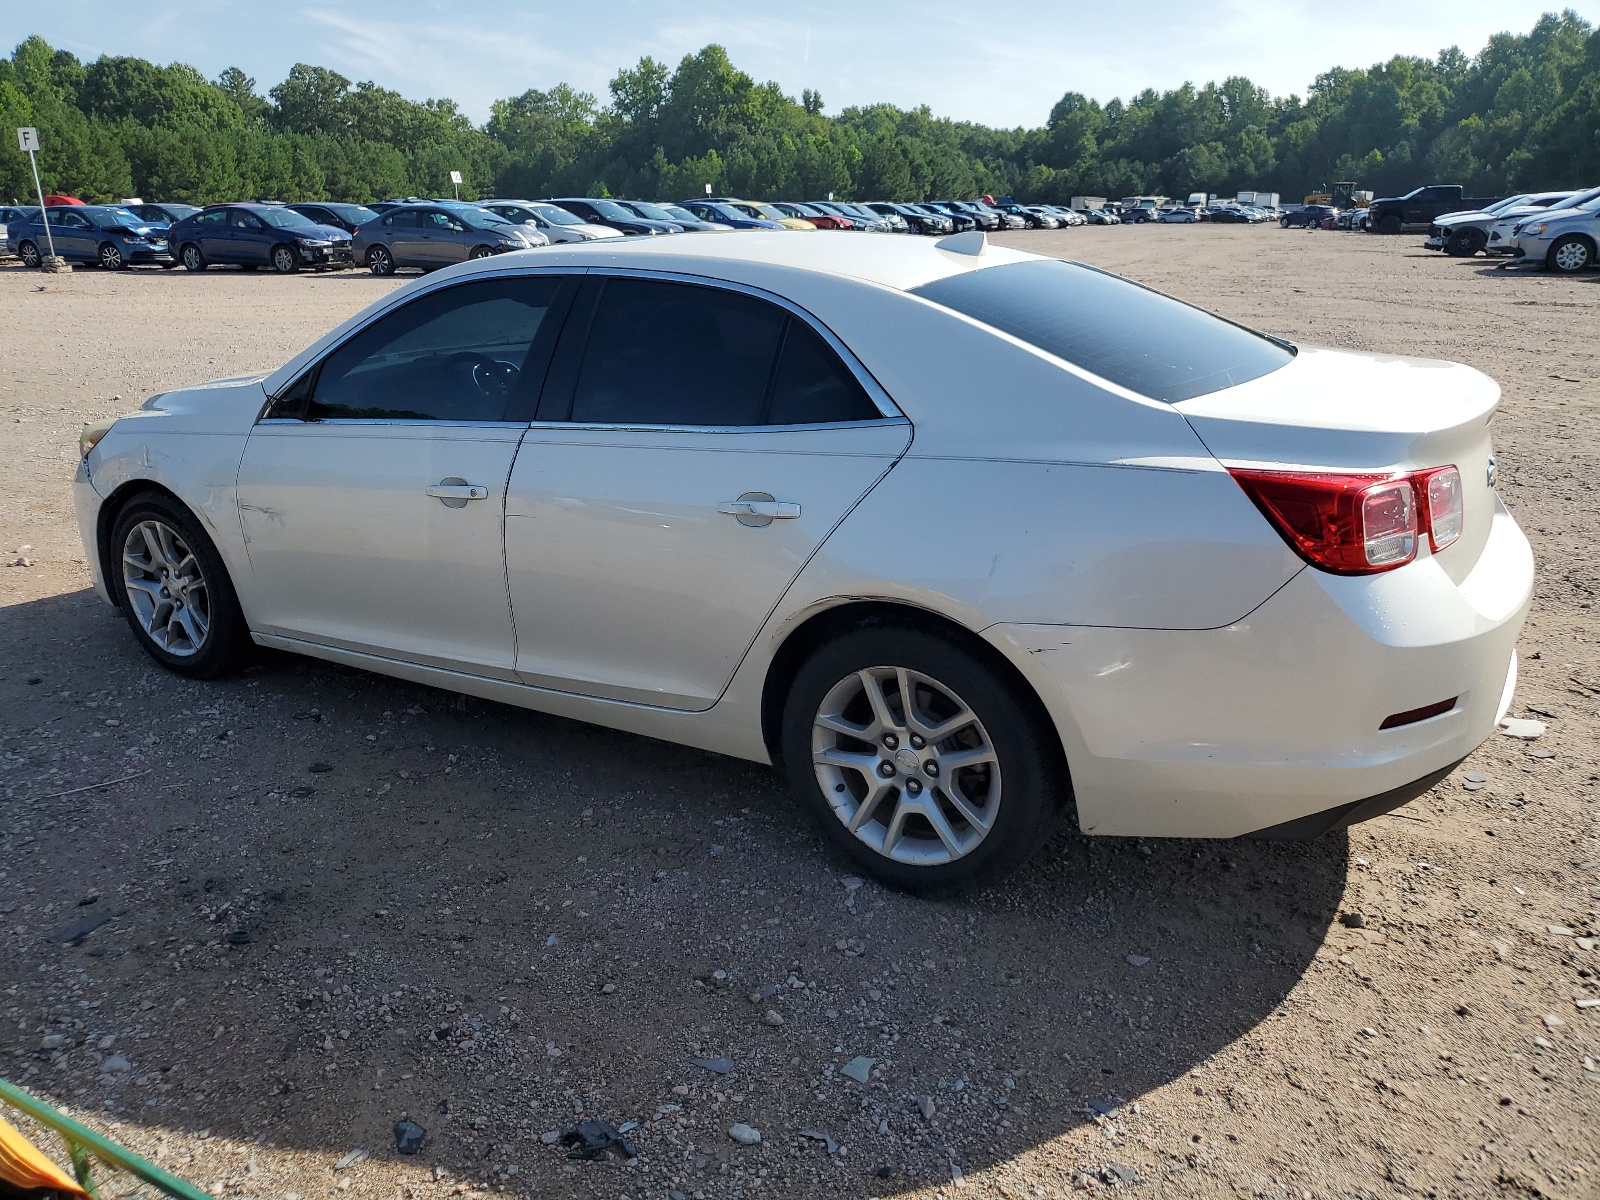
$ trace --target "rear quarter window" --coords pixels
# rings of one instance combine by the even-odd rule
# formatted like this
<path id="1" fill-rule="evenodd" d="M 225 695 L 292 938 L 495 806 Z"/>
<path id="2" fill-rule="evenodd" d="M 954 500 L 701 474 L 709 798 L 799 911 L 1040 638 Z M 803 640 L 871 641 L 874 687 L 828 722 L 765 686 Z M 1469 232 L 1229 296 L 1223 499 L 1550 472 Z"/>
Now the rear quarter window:
<path id="1" fill-rule="evenodd" d="M 1292 347 L 1123 278 L 1082 264 L 1043 259 L 973 270 L 912 289 L 912 293 L 1002 331 L 1093 374 L 1149 398 L 1174 403 L 1240 384 L 1277 370 L 1295 357 Z"/>

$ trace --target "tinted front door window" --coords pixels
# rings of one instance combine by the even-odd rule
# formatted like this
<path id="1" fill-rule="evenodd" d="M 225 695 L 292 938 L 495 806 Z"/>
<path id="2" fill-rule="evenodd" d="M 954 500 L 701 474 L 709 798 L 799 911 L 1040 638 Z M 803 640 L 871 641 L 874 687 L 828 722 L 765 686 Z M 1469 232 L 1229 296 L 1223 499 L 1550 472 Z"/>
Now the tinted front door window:
<path id="1" fill-rule="evenodd" d="M 345 343 L 322 365 L 306 415 L 311 419 L 371 419 L 493 422 L 527 417 L 556 330 L 545 322 L 562 289 L 562 280 L 548 275 L 473 282 L 433 292 L 386 316 Z"/>

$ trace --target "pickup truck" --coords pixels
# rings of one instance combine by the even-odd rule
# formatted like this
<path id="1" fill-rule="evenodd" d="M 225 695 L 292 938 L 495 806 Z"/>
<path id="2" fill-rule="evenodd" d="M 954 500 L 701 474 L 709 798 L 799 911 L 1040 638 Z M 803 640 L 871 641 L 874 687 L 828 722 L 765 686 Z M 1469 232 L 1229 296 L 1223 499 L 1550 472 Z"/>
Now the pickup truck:
<path id="1" fill-rule="evenodd" d="M 1418 188 L 1402 197 L 1374 200 L 1370 206 L 1368 230 L 1380 234 L 1397 234 L 1409 229 L 1426 229 L 1439 217 L 1451 212 L 1483 210 L 1501 198 L 1465 198 L 1461 185 L 1430 185 Z"/>

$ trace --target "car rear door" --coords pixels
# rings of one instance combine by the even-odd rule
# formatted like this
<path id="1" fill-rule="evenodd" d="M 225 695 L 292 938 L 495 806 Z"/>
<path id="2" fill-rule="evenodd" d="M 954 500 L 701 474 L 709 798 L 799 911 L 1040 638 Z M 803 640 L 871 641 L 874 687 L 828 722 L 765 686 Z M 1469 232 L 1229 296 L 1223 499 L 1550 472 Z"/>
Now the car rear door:
<path id="1" fill-rule="evenodd" d="M 504 567 L 503 520 L 506 482 L 575 283 L 556 275 L 523 273 L 468 280 L 427 291 L 353 334 L 277 398 L 247 440 L 239 471 L 238 503 L 251 566 L 250 602 L 256 627 L 281 637 L 501 679 L 515 679 L 515 643 Z"/>
<path id="2" fill-rule="evenodd" d="M 759 630 L 797 573 L 845 514 L 880 480 L 910 443 L 911 427 L 838 342 L 797 311 L 748 292 L 640 273 L 591 274 L 570 316 L 535 420 L 517 456 L 506 499 L 507 576 L 517 630 L 519 675 L 527 683 L 585 695 L 698 711 L 714 705 Z"/>

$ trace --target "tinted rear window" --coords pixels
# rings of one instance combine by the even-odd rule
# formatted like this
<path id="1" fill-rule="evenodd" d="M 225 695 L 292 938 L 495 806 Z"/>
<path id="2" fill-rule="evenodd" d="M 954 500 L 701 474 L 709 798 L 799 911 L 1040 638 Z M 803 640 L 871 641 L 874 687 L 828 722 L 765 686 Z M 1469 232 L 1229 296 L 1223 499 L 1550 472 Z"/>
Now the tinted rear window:
<path id="1" fill-rule="evenodd" d="M 914 288 L 913 293 L 991 326 L 1134 392 L 1171 403 L 1217 391 L 1270 373 L 1291 361 L 1293 350 L 1273 340 L 1130 281 L 1093 268 L 1057 260 L 1041 260 L 980 269 Z"/>

